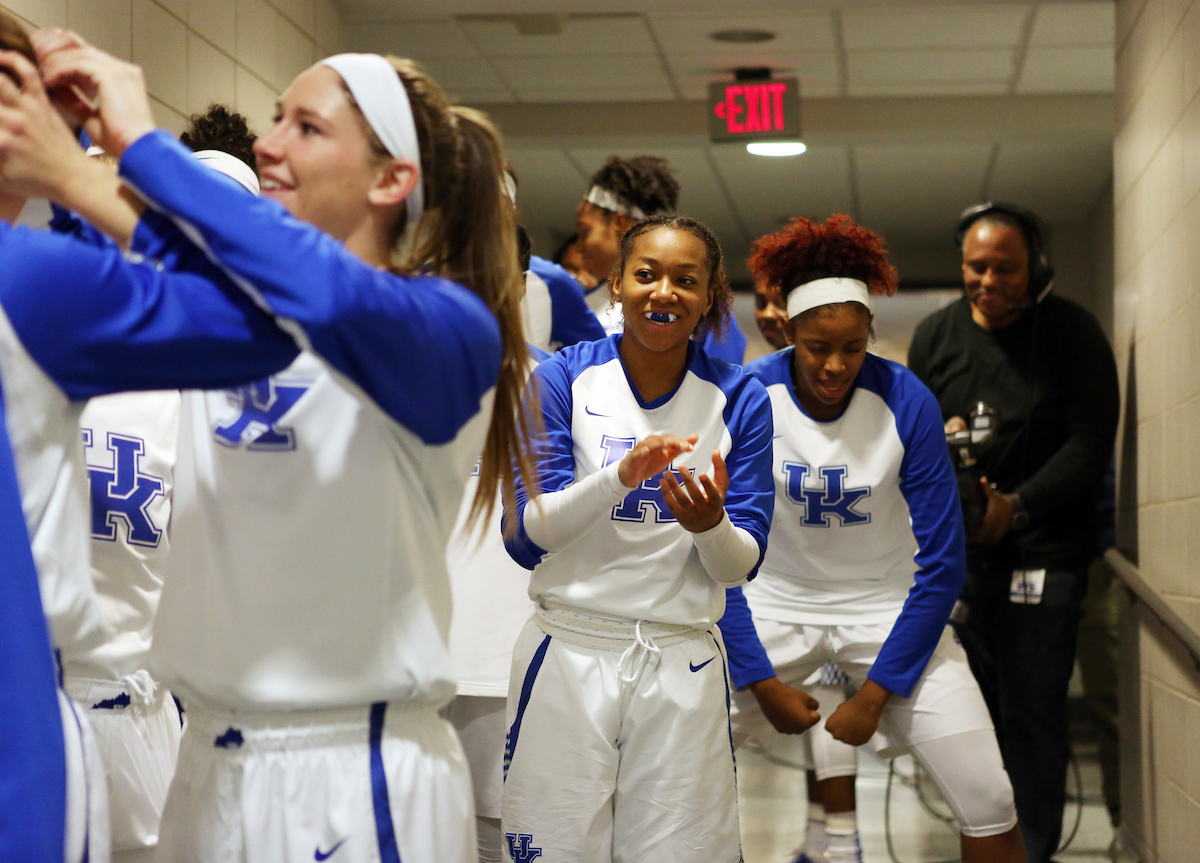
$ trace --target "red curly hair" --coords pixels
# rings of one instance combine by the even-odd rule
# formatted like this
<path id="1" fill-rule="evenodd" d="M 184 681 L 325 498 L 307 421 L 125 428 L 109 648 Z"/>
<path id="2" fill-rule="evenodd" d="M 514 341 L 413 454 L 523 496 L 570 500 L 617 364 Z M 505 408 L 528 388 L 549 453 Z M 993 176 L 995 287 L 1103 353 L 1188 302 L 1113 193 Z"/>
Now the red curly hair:
<path id="1" fill-rule="evenodd" d="M 889 261 L 883 237 L 857 224 L 849 215 L 832 215 L 823 225 L 802 217 L 793 218 L 781 231 L 758 238 L 753 245 L 748 267 L 755 278 L 780 289 L 785 305 L 788 294 L 799 285 L 818 279 L 836 276 L 857 279 L 867 284 L 872 294 L 891 296 L 898 288 L 898 273 Z"/>

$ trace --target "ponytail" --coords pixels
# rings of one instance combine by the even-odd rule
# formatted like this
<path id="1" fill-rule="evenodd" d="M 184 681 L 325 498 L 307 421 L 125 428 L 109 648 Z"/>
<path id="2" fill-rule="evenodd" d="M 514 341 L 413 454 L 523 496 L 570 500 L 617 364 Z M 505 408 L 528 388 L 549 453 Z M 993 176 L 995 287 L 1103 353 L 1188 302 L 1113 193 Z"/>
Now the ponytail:
<path id="1" fill-rule="evenodd" d="M 393 236 L 393 269 L 399 273 L 431 272 L 460 283 L 481 297 L 498 321 L 502 339 L 503 357 L 475 497 L 471 505 L 469 523 L 491 515 L 499 485 L 507 507 L 515 503 L 515 483 L 518 472 L 533 494 L 538 487 L 530 443 L 537 414 L 521 406 L 529 360 L 520 308 L 525 278 L 519 267 L 515 208 L 501 189 L 505 162 L 499 132 L 483 112 L 449 103 L 440 86 L 414 61 L 388 56 L 409 94 L 421 155 L 425 208 L 419 222 L 407 231 L 403 212 Z"/>

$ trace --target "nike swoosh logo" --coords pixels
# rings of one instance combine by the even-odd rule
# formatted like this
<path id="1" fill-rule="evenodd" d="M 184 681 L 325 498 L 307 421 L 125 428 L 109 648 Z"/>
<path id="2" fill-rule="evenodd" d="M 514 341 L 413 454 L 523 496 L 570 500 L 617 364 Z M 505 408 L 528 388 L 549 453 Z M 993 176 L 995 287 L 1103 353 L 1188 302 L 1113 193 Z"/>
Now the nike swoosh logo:
<path id="1" fill-rule="evenodd" d="M 700 670 L 713 661 L 716 657 L 712 657 L 705 662 L 700 664 L 699 666 L 689 663 L 689 667 L 691 672 L 696 672 Z"/>
<path id="2" fill-rule="evenodd" d="M 322 852 L 318 845 L 314 854 L 314 860 L 319 862 L 326 860 L 334 854 L 348 839 L 347 837 L 338 842 L 327 852 Z"/>
<path id="3" fill-rule="evenodd" d="M 782 438 L 784 436 L 783 434 L 773 435 L 773 440 Z"/>
<path id="4" fill-rule="evenodd" d="M 585 413 L 586 413 L 592 416 L 600 417 L 611 418 L 611 415 L 604 414 L 591 411 L 589 407 L 585 406 Z"/>

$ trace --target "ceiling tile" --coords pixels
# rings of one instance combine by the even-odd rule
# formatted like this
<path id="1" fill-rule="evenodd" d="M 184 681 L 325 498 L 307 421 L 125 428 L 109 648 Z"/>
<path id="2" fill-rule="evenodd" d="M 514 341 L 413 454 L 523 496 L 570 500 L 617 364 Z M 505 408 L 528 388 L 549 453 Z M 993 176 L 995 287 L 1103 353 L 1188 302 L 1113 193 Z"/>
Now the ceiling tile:
<path id="1" fill-rule="evenodd" d="M 624 102 L 650 102 L 675 100 L 674 93 L 666 84 L 655 87 L 645 87 L 634 89 L 618 89 L 612 88 L 588 89 L 549 87 L 515 88 L 520 101 L 529 102 L 555 103 Z"/>
<path id="2" fill-rule="evenodd" d="M 1109 141 L 1063 142 L 1002 144 L 994 170 L 989 194 L 998 199 L 1012 201 L 1031 208 L 1049 222 L 1072 223 L 1085 220 L 1091 216 L 1091 209 L 1112 173 L 1112 149 Z"/>
<path id="3" fill-rule="evenodd" d="M 790 217 L 803 216 L 822 221 L 835 212 L 851 212 L 852 200 L 849 173 L 848 148 L 841 146 L 814 146 L 798 157 L 770 158 L 750 155 L 741 144 L 712 146 L 713 155 L 724 182 L 753 238 L 778 230 Z"/>
<path id="4" fill-rule="evenodd" d="M 744 15 L 734 14 L 720 15 L 664 14 L 651 13 L 649 17 L 651 27 L 665 53 L 696 53 L 711 50 L 724 50 L 734 46 L 710 40 L 710 34 L 724 30 L 763 30 L 775 33 L 775 38 L 768 42 L 740 46 L 752 51 L 760 49 L 769 53 L 786 52 L 797 54 L 808 52 L 833 52 L 836 48 L 831 16 L 827 13 L 810 14 Z"/>
<path id="5" fill-rule="evenodd" d="M 1038 8 L 1030 39 L 1031 46 L 1064 45 L 1114 45 L 1114 28 L 1115 4 L 1111 2 L 1071 2 L 1067 3 L 1041 4 Z"/>
<path id="6" fill-rule="evenodd" d="M 492 62 L 513 89 L 523 96 L 529 92 L 553 90 L 569 94 L 574 90 L 579 90 L 579 100 L 588 100 L 587 91 L 626 94 L 626 98 L 637 99 L 639 92 L 650 91 L 667 93 L 661 98 L 671 98 L 669 84 L 657 58 L 642 59 L 610 55 L 587 57 L 579 56 L 549 57 L 537 56 L 496 58 Z"/>
<path id="7" fill-rule="evenodd" d="M 1115 56 L 1112 46 L 1088 46 L 1084 47 L 1065 47 L 1031 48 L 1026 57 L 1024 67 L 1016 88 L 1018 93 L 1112 93 L 1115 88 Z"/>
<path id="8" fill-rule="evenodd" d="M 608 55 L 616 53 L 627 55 L 650 55 L 656 52 L 641 15 L 626 16 L 561 17 L 562 33 L 555 35 L 522 35 L 513 21 L 497 20 L 463 20 L 462 25 L 471 38 L 486 55 L 495 57 L 554 56 L 566 57 Z"/>
<path id="9" fill-rule="evenodd" d="M 1008 49 L 973 49 L 969 50 L 941 49 L 916 51 L 853 51 L 848 54 L 849 85 L 882 82 L 899 84 L 909 82 L 942 82 L 947 83 L 1008 81 L 1012 75 L 1016 52 Z"/>
<path id="10" fill-rule="evenodd" d="M 1000 46 L 1015 46 L 1020 43 L 1023 27 L 1030 10 L 1028 5 L 1005 4 L 1001 5 L 982 4 L 960 6 L 907 9 L 887 8 L 865 9 L 846 9 L 843 13 L 843 34 L 847 49 L 885 49 L 939 47 L 970 47 L 993 48 Z"/>
<path id="11" fill-rule="evenodd" d="M 858 84 L 851 82 L 848 88 L 848 95 L 852 97 L 908 97 L 1002 95 L 1008 92 L 1008 81 L 976 82 L 906 82 L 878 81 Z"/>
<path id="12" fill-rule="evenodd" d="M 731 71 L 739 66 L 766 66 L 773 69 L 780 76 L 795 76 L 801 79 L 801 96 L 836 95 L 838 80 L 837 56 L 831 53 L 788 54 L 780 52 L 754 54 L 749 51 L 718 50 L 702 54 L 669 54 L 666 59 L 684 98 L 706 98 L 708 82 L 723 80 L 732 80 Z"/>
<path id="13" fill-rule="evenodd" d="M 351 50 L 363 52 L 390 53 L 421 60 L 432 57 L 478 57 L 479 53 L 453 21 L 408 21 L 393 23 L 372 23 L 354 24 L 347 26 L 347 39 Z"/>
<path id="14" fill-rule="evenodd" d="M 946 241 L 962 208 L 979 200 L 992 150 L 991 143 L 974 144 L 875 145 L 854 147 L 862 224 L 883 234 L 890 244 L 905 246 L 934 246 Z"/>

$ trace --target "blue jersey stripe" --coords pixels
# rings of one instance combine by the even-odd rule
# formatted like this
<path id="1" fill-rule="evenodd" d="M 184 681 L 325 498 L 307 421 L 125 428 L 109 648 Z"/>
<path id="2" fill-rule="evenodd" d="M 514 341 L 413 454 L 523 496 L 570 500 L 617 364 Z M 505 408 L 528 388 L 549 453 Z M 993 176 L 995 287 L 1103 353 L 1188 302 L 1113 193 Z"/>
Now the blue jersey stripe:
<path id="1" fill-rule="evenodd" d="M 505 781 L 514 754 L 524 714 L 529 702 L 534 683 L 542 665 L 552 637 L 547 634 L 535 652 L 527 671 L 523 682 L 516 714 L 513 724 L 506 735 L 504 761 L 503 768 Z"/>
<path id="2" fill-rule="evenodd" d="M 731 693 L 728 663 L 720 642 L 710 629 L 708 633 L 713 640 L 714 644 L 723 661 L 723 678 L 725 685 L 725 694 L 727 717 L 727 727 L 731 754 L 734 770 L 736 777 L 736 756 L 732 732 L 731 709 Z"/>
<path id="3" fill-rule="evenodd" d="M 386 702 L 378 702 L 371 705 L 370 712 L 370 766 L 375 820 L 381 863 L 401 863 L 390 806 L 390 798 L 382 751 L 382 738 L 387 706 Z"/>

